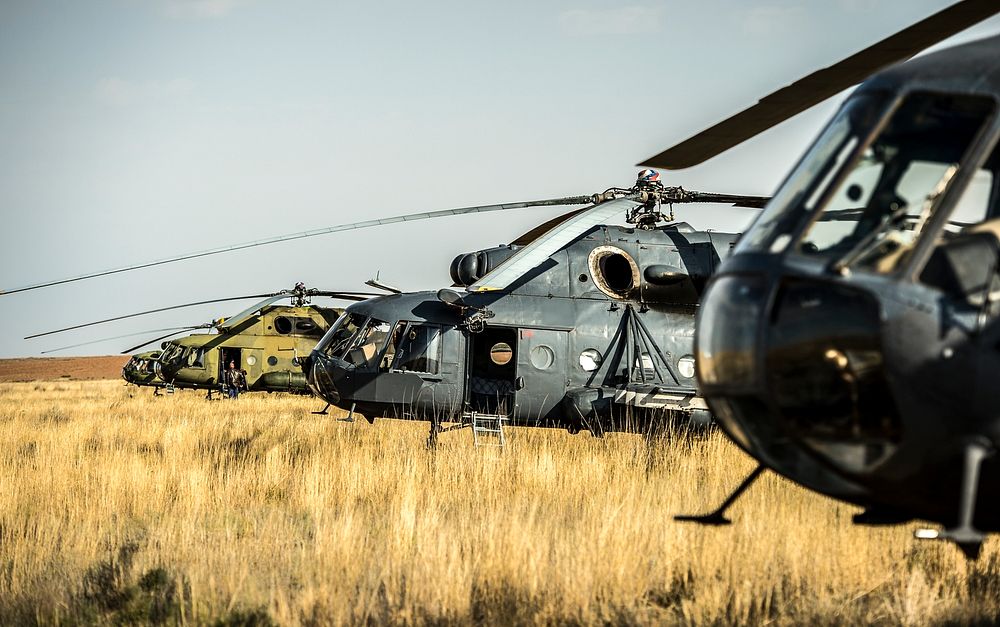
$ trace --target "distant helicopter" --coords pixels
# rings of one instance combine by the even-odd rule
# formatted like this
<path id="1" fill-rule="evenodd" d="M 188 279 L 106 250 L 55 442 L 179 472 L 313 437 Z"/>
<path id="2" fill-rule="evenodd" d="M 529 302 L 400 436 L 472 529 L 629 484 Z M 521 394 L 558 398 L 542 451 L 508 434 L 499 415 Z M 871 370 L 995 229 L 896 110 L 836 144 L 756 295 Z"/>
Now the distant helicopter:
<path id="1" fill-rule="evenodd" d="M 452 290 L 392 294 L 351 305 L 303 364 L 312 390 L 328 402 L 371 419 L 382 416 L 423 419 L 431 422 L 430 445 L 441 431 L 470 425 L 474 431 L 495 432 L 504 424 L 566 428 L 571 432 L 645 431 L 659 422 L 688 420 L 706 425 L 711 419 L 695 386 L 693 349 L 694 315 L 705 281 L 734 245 L 738 235 L 697 230 L 674 220 L 672 204 L 714 202 L 761 208 L 768 198 L 697 192 L 662 185 L 657 172 L 645 169 L 632 189 L 612 188 L 593 197 L 594 206 L 571 212 L 534 229 L 511 244 L 457 256 L 450 268 L 455 287 L 466 287 L 464 295 Z"/>
<path id="2" fill-rule="evenodd" d="M 213 330 L 217 333 L 195 333 L 182 338 L 163 341 L 159 350 L 134 355 L 123 370 L 123 378 L 130 383 L 171 391 L 175 388 L 206 390 L 210 399 L 213 391 L 222 390 L 223 372 L 230 362 L 238 369 L 245 370 L 248 391 L 309 393 L 298 359 L 308 354 L 330 326 L 344 310 L 310 305 L 311 298 L 322 297 L 359 301 L 376 294 L 361 292 L 333 292 L 307 288 L 300 282 L 293 289 L 249 297 L 225 298 L 173 306 L 70 327 L 29 337 L 35 337 L 192 305 L 264 296 L 265 298 L 232 317 L 192 327 L 184 327 L 181 332 L 196 329 Z M 172 328 L 171 333 L 123 351 L 127 353 L 177 334 Z M 278 300 L 290 299 L 290 305 L 275 305 Z"/>
<path id="3" fill-rule="evenodd" d="M 920 519 L 942 524 L 945 531 L 919 530 L 916 537 L 953 540 L 970 558 L 978 555 L 985 532 L 1000 532 L 1000 384 L 1000 35 L 914 59 L 873 76 L 849 97 L 712 280 L 699 313 L 696 346 L 698 382 L 726 434 L 761 463 L 714 513 L 680 518 L 710 524 L 728 524 L 724 512 L 765 469 L 771 469 L 806 487 L 865 508 L 853 521 L 860 524 L 894 524 Z M 653 166 L 682 167 L 703 161 L 810 104 L 816 94 L 801 88 L 808 78 L 645 162 Z M 887 53 L 918 42 L 941 39 L 1000 10 L 1000 2 L 961 2 L 822 72 L 834 92 L 849 86 L 858 71 L 880 69 Z M 740 132 L 741 121 L 767 120 Z"/>

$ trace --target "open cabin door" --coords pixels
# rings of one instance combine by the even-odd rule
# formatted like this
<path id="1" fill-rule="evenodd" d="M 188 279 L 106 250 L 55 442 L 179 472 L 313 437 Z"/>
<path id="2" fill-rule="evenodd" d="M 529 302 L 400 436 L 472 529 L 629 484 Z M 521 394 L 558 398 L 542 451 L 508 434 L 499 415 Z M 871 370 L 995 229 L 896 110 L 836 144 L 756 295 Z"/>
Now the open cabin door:
<path id="1" fill-rule="evenodd" d="M 470 334 L 469 373 L 467 388 L 467 404 L 470 411 L 486 414 L 511 415 L 515 405 L 515 387 L 517 380 L 517 364 L 516 353 L 518 342 L 518 330 L 513 328 L 489 327 L 479 333 Z"/>
<path id="2" fill-rule="evenodd" d="M 230 362 L 234 362 L 237 370 L 243 369 L 242 354 L 242 349 L 238 348 L 231 348 L 223 347 L 218 349 L 221 357 L 219 367 L 218 380 L 219 384 L 224 384 L 226 380 L 225 376 L 225 372 L 229 367 Z"/>

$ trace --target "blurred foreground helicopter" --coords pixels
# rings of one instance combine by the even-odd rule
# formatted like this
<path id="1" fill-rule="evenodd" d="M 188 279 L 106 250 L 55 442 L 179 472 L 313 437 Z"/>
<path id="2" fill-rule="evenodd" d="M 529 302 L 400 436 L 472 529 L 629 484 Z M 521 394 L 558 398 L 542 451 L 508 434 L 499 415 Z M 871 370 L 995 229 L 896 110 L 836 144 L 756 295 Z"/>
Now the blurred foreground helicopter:
<path id="1" fill-rule="evenodd" d="M 977 556 L 986 532 L 1000 532 L 1000 384 L 1000 82 L 1000 36 L 926 55 L 879 73 L 856 90 L 837 113 L 712 280 L 699 313 L 696 345 L 698 381 L 724 431 L 761 464 L 714 513 L 685 519 L 725 525 L 724 511 L 767 467 L 811 489 L 866 508 L 853 519 L 860 524 L 896 524 L 919 518 L 944 525 L 945 531 L 920 530 L 916 537 L 951 539 L 970 557 Z M 684 167 L 703 161 L 816 101 L 809 83 L 824 82 L 834 92 L 849 86 L 857 71 L 878 69 L 887 52 L 931 37 L 936 41 L 1000 10 L 996 1 L 968 1 L 959 3 L 873 47 L 762 100 L 759 104 L 645 162 L 653 166 Z"/>
<path id="2" fill-rule="evenodd" d="M 213 391 L 222 389 L 224 371 L 231 362 L 238 369 L 246 371 L 247 389 L 253 391 L 309 393 L 298 360 L 308 354 L 343 310 L 309 304 L 312 298 L 321 297 L 360 301 L 375 294 L 358 292 L 335 292 L 310 289 L 299 283 L 292 289 L 264 295 L 219 299 L 173 306 L 74 326 L 28 337 L 37 337 L 157 312 L 214 302 L 266 297 L 232 317 L 192 327 L 183 327 L 180 332 L 205 328 L 216 333 L 196 333 L 177 339 L 165 340 L 179 333 L 171 328 L 171 333 L 123 351 L 127 353 L 163 339 L 160 350 L 135 354 L 123 369 L 123 378 L 130 383 L 171 391 L 175 388 L 207 390 L 210 398 Z M 290 305 L 275 304 L 283 299 L 290 299 Z"/>
<path id="3" fill-rule="evenodd" d="M 696 192 L 662 185 L 656 172 L 646 169 L 631 189 L 612 188 L 592 198 L 593 206 L 570 212 L 532 230 L 511 244 L 459 255 L 450 266 L 454 287 L 466 287 L 464 295 L 452 290 L 392 294 L 351 305 L 314 350 L 304 365 L 312 390 L 328 402 L 373 420 L 377 416 L 423 419 L 431 422 L 431 445 L 440 431 L 470 426 L 475 434 L 502 434 L 503 425 L 560 427 L 572 432 L 643 431 L 671 420 L 708 424 L 710 417 L 695 385 L 693 347 L 694 315 L 705 281 L 734 245 L 738 235 L 694 230 L 686 223 L 674 221 L 672 204 L 714 202 L 761 208 L 768 198 Z"/>

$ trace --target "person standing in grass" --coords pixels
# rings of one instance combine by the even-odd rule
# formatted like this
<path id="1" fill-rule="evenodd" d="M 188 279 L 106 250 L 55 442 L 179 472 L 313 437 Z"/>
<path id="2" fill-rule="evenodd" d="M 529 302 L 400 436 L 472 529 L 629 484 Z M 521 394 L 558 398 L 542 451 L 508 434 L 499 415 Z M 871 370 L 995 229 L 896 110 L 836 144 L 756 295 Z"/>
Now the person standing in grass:
<path id="1" fill-rule="evenodd" d="M 225 382 L 227 389 L 228 398 L 233 399 L 238 398 L 239 391 L 246 388 L 246 380 L 244 372 L 236 368 L 235 361 L 231 360 L 225 374 Z"/>

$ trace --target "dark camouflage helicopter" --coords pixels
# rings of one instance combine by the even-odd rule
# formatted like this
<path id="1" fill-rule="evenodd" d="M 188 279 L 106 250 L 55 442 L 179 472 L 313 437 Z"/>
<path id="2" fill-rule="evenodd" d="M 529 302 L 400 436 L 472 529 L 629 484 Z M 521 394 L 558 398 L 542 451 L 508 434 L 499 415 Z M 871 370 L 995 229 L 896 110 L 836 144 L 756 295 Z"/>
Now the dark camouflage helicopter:
<path id="1" fill-rule="evenodd" d="M 733 247 L 738 235 L 696 230 L 674 219 L 672 204 L 717 202 L 760 208 L 768 198 L 697 192 L 662 185 L 656 172 L 645 169 L 632 189 L 613 188 L 592 197 L 592 206 L 560 216 L 506 245 L 459 255 L 450 266 L 454 287 L 465 287 L 463 295 L 447 288 L 436 292 L 395 293 L 352 305 L 315 348 L 304 365 L 313 392 L 332 404 L 372 419 L 378 416 L 422 419 L 431 422 L 431 445 L 441 431 L 470 425 L 475 433 L 501 433 L 503 424 L 565 428 L 572 432 L 645 431 L 666 421 L 710 422 L 710 417 L 695 385 L 693 348 L 694 316 L 706 280 Z"/>
<path id="2" fill-rule="evenodd" d="M 1000 384 L 1000 81 L 1000 37 L 996 36 L 914 59 L 873 76 L 852 94 L 782 185 L 776 195 L 712 279 L 699 314 L 696 344 L 698 381 L 725 432 L 761 464 L 713 514 L 685 519 L 725 525 L 724 512 L 765 469 L 771 469 L 811 489 L 865 508 L 853 518 L 858 524 L 894 524 L 920 519 L 941 524 L 946 530 L 921 530 L 917 537 L 951 539 L 970 557 L 978 555 L 985 532 L 1000 532 Z M 846 60 L 762 100 L 759 104 L 645 162 L 666 167 L 684 167 L 703 161 L 817 101 L 814 85 L 822 82 L 832 94 L 855 82 L 858 72 L 874 72 L 903 49 L 909 54 L 1000 11 L 1000 2 L 971 0 L 959 3 Z"/>
<path id="3" fill-rule="evenodd" d="M 298 361 L 312 350 L 316 343 L 342 314 L 343 310 L 310 304 L 311 299 L 319 297 L 359 301 L 376 294 L 357 292 L 333 292 L 307 288 L 299 282 L 293 289 L 267 294 L 202 301 L 125 315 L 30 336 L 31 338 L 159 312 L 208 303 L 265 297 L 234 316 L 201 325 L 169 329 L 169 333 L 123 351 L 129 353 L 149 344 L 163 340 L 159 350 L 134 355 L 123 369 L 123 378 L 129 383 L 171 391 L 175 388 L 207 390 L 209 395 L 223 387 L 223 372 L 230 362 L 246 373 L 247 391 L 310 393 Z M 165 339 L 195 329 L 208 330 L 176 339 Z M 275 304 L 284 299 L 290 299 L 290 305 Z"/>

